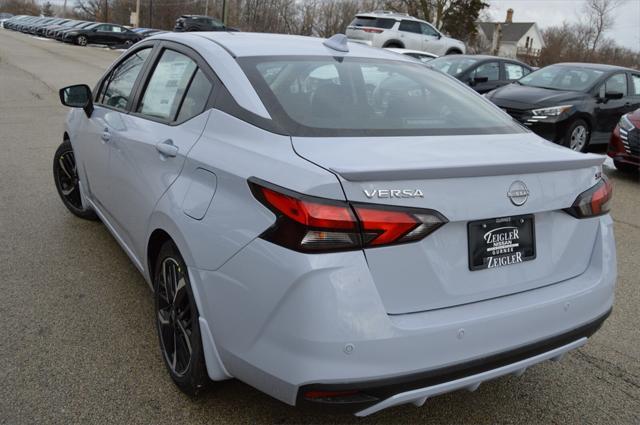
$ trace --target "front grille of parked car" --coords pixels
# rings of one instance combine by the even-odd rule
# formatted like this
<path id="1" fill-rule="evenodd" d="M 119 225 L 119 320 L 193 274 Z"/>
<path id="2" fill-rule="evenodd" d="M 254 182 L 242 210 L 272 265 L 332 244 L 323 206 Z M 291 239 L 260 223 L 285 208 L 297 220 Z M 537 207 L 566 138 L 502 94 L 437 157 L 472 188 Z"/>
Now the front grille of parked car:
<path id="1" fill-rule="evenodd" d="M 640 128 L 635 128 L 627 132 L 627 131 L 620 129 L 620 138 L 624 146 L 627 153 L 634 155 L 640 155 Z"/>

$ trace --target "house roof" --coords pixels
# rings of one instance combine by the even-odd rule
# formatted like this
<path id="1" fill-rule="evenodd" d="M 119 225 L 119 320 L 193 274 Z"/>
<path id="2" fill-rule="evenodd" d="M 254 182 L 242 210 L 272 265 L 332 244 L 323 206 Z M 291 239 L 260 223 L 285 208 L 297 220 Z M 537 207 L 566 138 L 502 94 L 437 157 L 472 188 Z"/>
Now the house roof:
<path id="1" fill-rule="evenodd" d="M 537 24 L 534 22 L 528 22 L 506 23 L 501 23 L 502 29 L 502 42 L 518 42 L 527 32 L 531 27 Z M 495 22 L 478 22 L 479 26 L 488 40 L 492 42 L 495 27 L 497 23 Z"/>

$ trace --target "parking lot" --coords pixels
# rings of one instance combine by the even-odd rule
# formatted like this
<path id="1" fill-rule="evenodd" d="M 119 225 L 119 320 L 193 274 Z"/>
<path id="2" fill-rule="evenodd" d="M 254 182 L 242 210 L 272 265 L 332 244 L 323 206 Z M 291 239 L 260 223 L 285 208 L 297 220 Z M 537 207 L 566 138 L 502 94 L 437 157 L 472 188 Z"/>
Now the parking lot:
<path id="1" fill-rule="evenodd" d="M 0 29 L 0 231 L 1 294 L 0 301 L 0 424 L 41 423 L 330 423 L 581 423 L 640 423 L 640 213 L 640 183 L 637 176 L 624 175 L 608 164 L 605 170 L 614 183 L 613 215 L 617 240 L 619 277 L 613 314 L 586 346 L 570 354 L 560 363 L 547 362 L 527 371 L 522 377 L 509 376 L 483 385 L 475 392 L 460 391 L 428 400 L 422 408 L 409 405 L 393 408 L 365 419 L 290 407 L 236 380 L 216 383 L 197 400 L 190 400 L 173 385 L 163 366 L 155 329 L 151 294 L 146 283 L 110 234 L 100 223 L 83 221 L 72 216 L 59 201 L 51 174 L 52 155 L 61 140 L 66 109 L 59 104 L 57 88 L 76 83 L 93 85 L 120 52 L 102 48 L 67 45 Z"/>

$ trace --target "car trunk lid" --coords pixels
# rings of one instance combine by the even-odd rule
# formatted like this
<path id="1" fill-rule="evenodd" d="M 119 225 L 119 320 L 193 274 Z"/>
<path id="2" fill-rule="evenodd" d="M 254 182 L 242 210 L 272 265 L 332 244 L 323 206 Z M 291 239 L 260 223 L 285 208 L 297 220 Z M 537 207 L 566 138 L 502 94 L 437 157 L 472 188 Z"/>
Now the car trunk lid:
<path id="1" fill-rule="evenodd" d="M 382 138 L 292 138 L 294 148 L 299 155 L 335 173 L 340 180 L 347 199 L 353 202 L 364 202 L 435 210 L 447 217 L 448 223 L 421 241 L 399 245 L 370 248 L 364 250 L 372 276 L 388 313 L 399 314 L 443 308 L 494 298 L 560 282 L 580 274 L 586 270 L 596 236 L 598 220 L 577 220 L 561 210 L 571 205 L 579 194 L 596 183 L 603 159 L 598 155 L 576 153 L 545 141 L 532 134 L 512 135 L 448 136 Z M 532 217 L 535 254 L 533 260 L 498 267 L 472 270 L 469 249 L 469 227 L 472 222 L 505 218 Z M 518 206 L 511 201 L 508 194 L 516 182 L 524 183 L 529 193 L 526 203 Z"/>

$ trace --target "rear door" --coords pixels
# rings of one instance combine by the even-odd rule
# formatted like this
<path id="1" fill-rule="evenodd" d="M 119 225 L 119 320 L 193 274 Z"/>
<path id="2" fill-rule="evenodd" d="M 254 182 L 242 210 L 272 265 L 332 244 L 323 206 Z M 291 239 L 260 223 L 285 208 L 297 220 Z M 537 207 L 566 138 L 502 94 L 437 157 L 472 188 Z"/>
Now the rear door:
<path id="1" fill-rule="evenodd" d="M 399 27 L 400 34 L 400 38 L 404 45 L 405 49 L 423 50 L 424 43 L 421 25 L 419 22 L 411 20 L 402 20 Z"/>
<path id="2" fill-rule="evenodd" d="M 144 252 L 148 220 L 157 202 L 179 174 L 187 154 L 200 137 L 209 116 L 205 111 L 214 86 L 214 78 L 202 60 L 191 49 L 171 43 L 163 43 L 154 59 L 155 64 L 148 72 L 144 84 L 140 84 L 131 113 L 122 117 L 122 127 L 117 131 L 109 169 L 111 178 L 110 204 L 121 235 L 139 258 Z"/>

